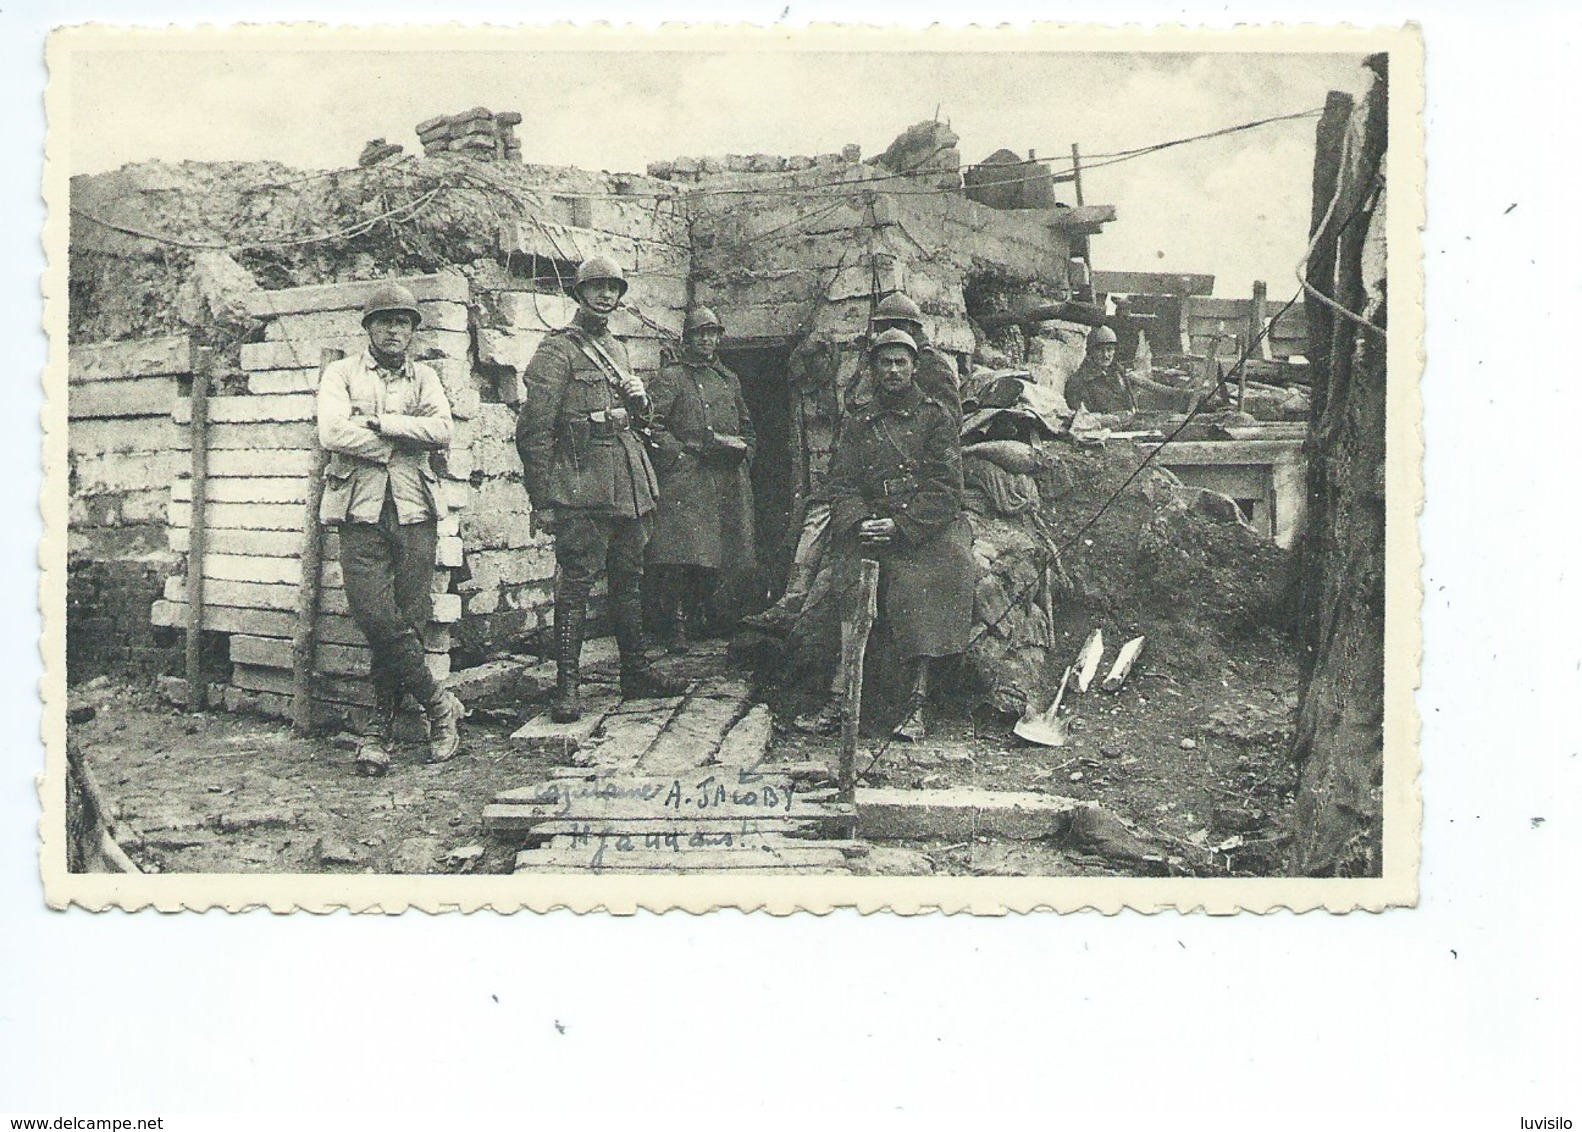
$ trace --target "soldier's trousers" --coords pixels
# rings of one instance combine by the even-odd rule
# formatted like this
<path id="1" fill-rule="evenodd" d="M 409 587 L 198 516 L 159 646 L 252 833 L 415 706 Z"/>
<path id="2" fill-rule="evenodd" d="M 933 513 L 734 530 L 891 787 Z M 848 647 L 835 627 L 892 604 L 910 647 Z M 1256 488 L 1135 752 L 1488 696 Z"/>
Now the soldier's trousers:
<path id="1" fill-rule="evenodd" d="M 623 591 L 628 584 L 635 590 L 644 571 L 644 549 L 649 539 L 650 518 L 619 518 L 603 512 L 574 508 L 558 508 L 556 512 L 555 551 L 562 585 L 590 588 L 601 570 L 608 572 L 612 597 L 619 586 Z"/>
<path id="2" fill-rule="evenodd" d="M 345 522 L 339 526 L 340 559 L 348 603 L 353 617 L 369 643 L 371 654 L 371 679 L 376 689 L 397 693 L 403 689 L 426 706 L 438 698 L 439 688 L 424 661 L 423 631 L 432 613 L 431 589 L 438 529 L 435 520 L 405 525 L 398 523 L 393 501 L 387 496 L 378 523 Z"/>
<path id="3" fill-rule="evenodd" d="M 641 587 L 644 568 L 644 550 L 650 537 L 651 517 L 625 518 L 587 509 L 557 508 L 556 515 L 555 547 L 559 576 L 556 602 L 557 638 L 562 634 L 562 621 L 579 636 L 588 592 L 601 569 L 607 573 L 611 619 L 615 630 L 623 669 L 634 670 L 643 666 L 641 630 Z"/>

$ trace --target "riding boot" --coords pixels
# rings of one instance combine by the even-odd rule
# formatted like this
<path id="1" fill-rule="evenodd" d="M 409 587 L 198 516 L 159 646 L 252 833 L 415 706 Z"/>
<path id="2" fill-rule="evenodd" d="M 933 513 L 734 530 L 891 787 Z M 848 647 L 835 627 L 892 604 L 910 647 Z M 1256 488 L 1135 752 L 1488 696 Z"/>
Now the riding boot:
<path id="1" fill-rule="evenodd" d="M 562 584 L 556 596 L 554 614 L 554 639 L 557 670 L 556 687 L 551 709 L 551 719 L 557 723 L 570 723 L 581 719 L 582 709 L 580 698 L 580 657 L 588 590 L 581 586 Z"/>
<path id="2" fill-rule="evenodd" d="M 652 668 L 647 658 L 641 618 L 641 605 L 637 578 L 619 579 L 611 577 L 610 598 L 620 661 L 620 684 L 622 699 L 667 698 L 684 694 L 686 683 L 664 675 Z"/>
<path id="3" fill-rule="evenodd" d="M 378 744 L 388 751 L 394 749 L 396 720 L 402 696 L 400 687 L 381 680 L 375 684 L 375 699 L 373 725 L 373 737 Z"/>

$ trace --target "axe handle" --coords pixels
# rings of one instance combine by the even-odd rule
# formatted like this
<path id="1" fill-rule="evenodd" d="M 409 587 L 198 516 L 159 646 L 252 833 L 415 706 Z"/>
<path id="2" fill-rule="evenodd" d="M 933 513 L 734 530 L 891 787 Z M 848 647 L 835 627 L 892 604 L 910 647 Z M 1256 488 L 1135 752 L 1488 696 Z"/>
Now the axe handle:
<path id="1" fill-rule="evenodd" d="M 856 755 L 861 719 L 861 697 L 866 646 L 871 628 L 877 614 L 877 592 L 880 566 L 875 560 L 862 559 L 858 589 L 854 599 L 844 613 L 841 626 L 841 668 L 843 684 L 841 711 L 840 780 L 842 792 L 848 802 L 855 797 Z"/>

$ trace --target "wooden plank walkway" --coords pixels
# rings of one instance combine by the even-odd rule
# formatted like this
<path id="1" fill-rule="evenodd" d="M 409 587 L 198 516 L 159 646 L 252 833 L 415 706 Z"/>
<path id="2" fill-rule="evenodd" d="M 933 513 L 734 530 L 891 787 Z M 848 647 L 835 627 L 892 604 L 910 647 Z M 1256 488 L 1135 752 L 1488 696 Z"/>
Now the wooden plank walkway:
<path id="1" fill-rule="evenodd" d="M 850 857 L 865 850 L 850 839 L 856 823 L 853 807 L 837 802 L 827 767 L 820 763 L 768 763 L 773 722 L 767 705 L 754 703 L 748 685 L 738 677 L 715 673 L 694 682 L 685 696 L 667 700 L 594 701 L 577 725 L 556 727 L 544 715 L 528 722 L 512 738 L 535 749 L 556 751 L 567 763 L 545 780 L 499 793 L 482 814 L 485 832 L 525 845 L 515 860 L 517 873 L 709 874 L 848 874 Z"/>

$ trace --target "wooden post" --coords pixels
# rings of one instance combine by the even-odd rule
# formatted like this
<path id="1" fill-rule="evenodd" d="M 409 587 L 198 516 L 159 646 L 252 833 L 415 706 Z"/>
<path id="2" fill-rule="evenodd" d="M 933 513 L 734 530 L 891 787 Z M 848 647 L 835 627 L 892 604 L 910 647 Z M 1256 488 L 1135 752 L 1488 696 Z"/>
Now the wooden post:
<path id="1" fill-rule="evenodd" d="M 853 802 L 855 793 L 856 757 L 861 719 L 861 700 L 865 652 L 870 630 L 877 615 L 877 598 L 879 563 L 864 558 L 860 565 L 860 579 L 856 598 L 844 612 L 841 625 L 841 659 L 843 682 L 843 696 L 841 709 L 840 787 L 845 800 Z"/>
<path id="2" fill-rule="evenodd" d="M 1081 166 L 1079 150 L 1077 143 L 1072 143 L 1071 147 L 1072 163 L 1072 177 L 1077 205 L 1080 207 L 1084 205 L 1084 197 L 1081 176 Z"/>
<path id="3" fill-rule="evenodd" d="M 213 368 L 213 351 L 204 347 L 193 351 L 193 372 L 191 398 L 191 496 L 187 574 L 187 615 L 185 645 L 185 671 L 187 683 L 187 709 L 193 712 L 203 711 L 206 705 L 206 684 L 202 668 L 202 627 L 204 608 L 204 570 L 206 550 L 206 504 L 208 467 L 207 432 L 208 387 Z"/>
<path id="4" fill-rule="evenodd" d="M 1253 283 L 1252 297 L 1249 315 L 1248 343 L 1258 342 L 1259 356 L 1264 360 L 1272 360 L 1270 341 L 1271 335 L 1265 335 L 1261 337 L 1267 315 L 1268 284 L 1260 280 Z"/>
<path id="5" fill-rule="evenodd" d="M 316 456 L 312 462 L 305 506 L 298 603 L 298 616 L 292 649 L 293 680 L 292 719 L 294 729 L 301 734 L 310 731 L 313 725 L 313 689 L 317 639 L 316 635 L 323 556 L 323 535 L 319 512 L 324 490 L 324 473 L 328 455 L 315 445 Z M 321 351 L 320 382 L 328 365 L 345 356 L 345 351 L 327 347 Z"/>

